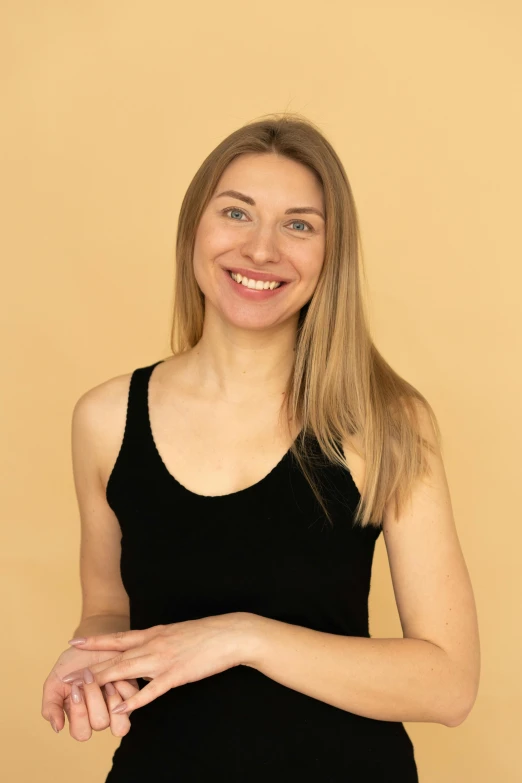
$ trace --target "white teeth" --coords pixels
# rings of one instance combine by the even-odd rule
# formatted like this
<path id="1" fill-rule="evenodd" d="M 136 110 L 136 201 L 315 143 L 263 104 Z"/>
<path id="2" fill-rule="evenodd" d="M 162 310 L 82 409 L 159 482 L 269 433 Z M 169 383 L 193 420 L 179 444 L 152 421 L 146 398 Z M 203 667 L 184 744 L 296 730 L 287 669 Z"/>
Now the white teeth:
<path id="1" fill-rule="evenodd" d="M 277 287 L 279 287 L 282 283 L 278 281 L 264 281 L 249 279 L 245 277 L 238 273 L 229 272 L 230 276 L 238 283 L 244 285 L 245 287 L 252 288 L 258 290 L 265 290 L 269 289 L 272 290 Z"/>

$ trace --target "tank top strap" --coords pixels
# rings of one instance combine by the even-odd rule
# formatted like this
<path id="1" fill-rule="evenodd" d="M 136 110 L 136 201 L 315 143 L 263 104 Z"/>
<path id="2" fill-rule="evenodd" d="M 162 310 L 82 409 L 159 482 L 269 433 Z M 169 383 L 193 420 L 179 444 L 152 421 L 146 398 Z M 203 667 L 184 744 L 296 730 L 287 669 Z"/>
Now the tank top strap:
<path id="1" fill-rule="evenodd" d="M 148 390 L 150 377 L 155 367 L 163 361 L 163 359 L 148 366 L 137 368 L 132 373 L 129 388 L 127 406 L 125 433 L 125 441 L 142 447 L 147 444 L 151 436 L 150 432 L 148 400 Z"/>

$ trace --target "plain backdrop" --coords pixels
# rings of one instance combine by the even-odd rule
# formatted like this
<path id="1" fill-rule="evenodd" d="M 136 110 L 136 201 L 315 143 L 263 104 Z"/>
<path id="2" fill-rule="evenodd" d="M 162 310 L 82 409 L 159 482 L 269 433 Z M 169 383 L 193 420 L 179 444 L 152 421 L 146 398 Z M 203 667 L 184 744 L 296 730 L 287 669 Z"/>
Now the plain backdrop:
<path id="1" fill-rule="evenodd" d="M 70 428 L 73 406 L 84 391 L 111 377 L 168 356 L 177 216 L 185 190 L 204 157 L 233 129 L 268 112 L 296 111 L 318 124 L 341 156 L 353 189 L 360 217 L 375 343 L 393 367 L 428 396 L 441 422 L 446 467 L 458 532 L 474 588 L 481 634 L 482 674 L 478 699 L 468 719 L 456 729 L 429 723 L 405 723 L 414 744 L 421 783 L 514 783 L 519 780 L 521 677 L 520 597 L 522 593 L 520 496 L 522 371 L 520 197 L 521 178 L 521 5 L 513 0 L 344 1 L 239 3 L 109 0 L 3 0 L 0 8 L 1 370 L 1 571 L 1 776 L 8 781 L 102 783 L 119 740 L 107 730 L 80 744 L 65 729 L 57 736 L 40 714 L 43 681 L 80 620 L 79 521 L 71 469 Z M 370 633 L 377 637 L 402 637 L 382 534 L 375 551 L 370 604 Z"/>

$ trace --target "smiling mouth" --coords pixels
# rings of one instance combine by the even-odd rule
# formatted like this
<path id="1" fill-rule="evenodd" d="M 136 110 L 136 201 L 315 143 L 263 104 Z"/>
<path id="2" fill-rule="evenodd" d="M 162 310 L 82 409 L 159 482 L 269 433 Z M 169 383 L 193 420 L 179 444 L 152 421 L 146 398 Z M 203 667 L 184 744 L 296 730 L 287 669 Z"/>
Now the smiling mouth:
<path id="1" fill-rule="evenodd" d="M 248 285 L 241 281 L 249 279 L 237 273 L 227 270 L 228 273 L 231 278 L 237 285 L 241 285 L 250 290 L 274 290 L 286 284 L 284 281 L 266 281 L 258 280 L 255 285 Z"/>

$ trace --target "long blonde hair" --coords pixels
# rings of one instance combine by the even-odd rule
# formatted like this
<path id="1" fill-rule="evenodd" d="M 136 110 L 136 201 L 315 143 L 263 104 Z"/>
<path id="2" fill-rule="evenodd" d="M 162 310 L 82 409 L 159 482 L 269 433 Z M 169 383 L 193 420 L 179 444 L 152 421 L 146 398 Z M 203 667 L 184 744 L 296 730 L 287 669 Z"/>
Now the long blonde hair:
<path id="1" fill-rule="evenodd" d="M 423 406 L 430 416 L 439 446 L 441 437 L 435 414 L 425 397 L 392 369 L 376 348 L 371 337 L 363 284 L 364 270 L 357 213 L 352 191 L 342 163 L 330 143 L 311 121 L 296 113 L 271 114 L 237 129 L 224 139 L 204 160 L 189 185 L 181 206 L 177 230 L 175 285 L 171 340 L 173 354 L 183 353 L 196 345 L 202 336 L 204 317 L 204 297 L 197 283 L 193 268 L 193 253 L 197 228 L 202 215 L 228 165 L 238 156 L 247 153 L 274 153 L 301 163 L 314 172 L 323 188 L 326 216 L 325 257 L 318 282 L 312 297 L 299 313 L 294 364 L 287 386 L 280 414 L 287 420 L 302 422 L 302 428 L 290 450 L 300 465 L 328 521 L 332 522 L 310 467 L 316 461 L 308 446 L 308 437 L 314 435 L 325 458 L 349 470 L 340 443 L 347 443 L 365 460 L 365 480 L 354 516 L 354 524 L 381 526 L 386 504 L 392 499 L 396 515 L 400 514 L 416 480 L 430 471 L 422 446 L 433 447 L 421 435 L 418 406 Z"/>

